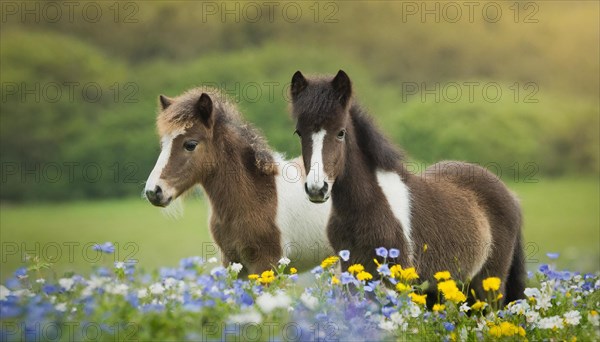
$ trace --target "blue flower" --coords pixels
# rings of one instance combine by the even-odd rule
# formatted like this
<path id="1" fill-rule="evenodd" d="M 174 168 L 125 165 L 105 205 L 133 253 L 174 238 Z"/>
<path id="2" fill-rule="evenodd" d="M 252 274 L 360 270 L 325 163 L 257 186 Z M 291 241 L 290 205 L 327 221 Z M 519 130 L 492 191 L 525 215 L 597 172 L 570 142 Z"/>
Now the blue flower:
<path id="1" fill-rule="evenodd" d="M 20 267 L 15 271 L 15 275 L 17 278 L 24 277 L 27 275 L 27 268 L 25 267 Z"/>
<path id="2" fill-rule="evenodd" d="M 351 274 L 347 272 L 343 272 L 340 277 L 340 280 L 343 285 L 348 285 L 346 284 L 352 283 L 356 285 L 358 284 L 358 282 Z"/>
<path id="3" fill-rule="evenodd" d="M 559 257 L 559 253 L 548 253 L 546 254 L 549 259 L 554 260 L 558 258 Z"/>
<path id="4" fill-rule="evenodd" d="M 400 253 L 399 249 L 393 248 L 392 247 L 389 251 L 389 257 L 392 258 L 396 258 L 398 257 Z"/>
<path id="5" fill-rule="evenodd" d="M 388 250 L 384 247 L 380 247 L 376 249 L 376 254 L 381 257 L 384 258 L 386 258 L 388 255 Z"/>
<path id="6" fill-rule="evenodd" d="M 348 261 L 350 256 L 350 252 L 347 250 L 343 250 L 338 253 L 340 257 L 343 261 Z"/>
<path id="7" fill-rule="evenodd" d="M 47 294 L 52 294 L 58 292 L 58 288 L 54 285 L 46 284 L 42 287 L 43 292 Z"/>
<path id="8" fill-rule="evenodd" d="M 389 318 L 391 314 L 397 311 L 397 309 L 391 306 L 384 306 L 381 310 L 383 315 L 388 318 Z"/>
<path id="9" fill-rule="evenodd" d="M 443 325 L 446 331 L 451 332 L 455 329 L 455 328 L 454 324 L 453 324 L 449 322 L 444 322 Z"/>
<path id="10" fill-rule="evenodd" d="M 102 252 L 103 253 L 110 254 L 114 253 L 115 249 L 115 248 L 112 242 L 106 242 L 102 244 L 96 244 L 93 246 L 93 250 Z"/>
<path id="11" fill-rule="evenodd" d="M 321 266 L 317 266 L 313 268 L 310 272 L 313 274 L 321 274 L 323 272 L 323 268 Z"/>
<path id="12" fill-rule="evenodd" d="M 391 274 L 391 272 L 387 264 L 381 264 L 377 269 L 377 271 L 381 274 L 388 276 L 392 275 Z"/>

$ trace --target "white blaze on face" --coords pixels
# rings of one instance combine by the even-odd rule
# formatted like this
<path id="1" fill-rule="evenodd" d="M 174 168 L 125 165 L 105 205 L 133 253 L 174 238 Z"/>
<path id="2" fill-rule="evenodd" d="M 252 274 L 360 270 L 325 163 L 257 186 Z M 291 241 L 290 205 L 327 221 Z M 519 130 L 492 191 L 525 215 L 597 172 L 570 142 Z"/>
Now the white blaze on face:
<path id="1" fill-rule="evenodd" d="M 323 157 L 323 145 L 326 132 L 323 128 L 320 131 L 312 134 L 312 152 L 310 164 L 310 170 L 307 176 L 307 185 L 308 189 L 313 190 L 318 190 L 322 189 L 325 183 L 327 177 L 324 170 Z"/>
<path id="2" fill-rule="evenodd" d="M 165 193 L 167 185 L 162 182 L 160 178 L 163 171 L 169 161 L 172 148 L 173 140 L 182 133 L 176 131 L 176 133 L 164 136 L 161 140 L 161 152 L 155 165 L 146 183 L 145 191 L 151 190 L 151 191 L 155 190 L 156 186 L 160 186 Z"/>

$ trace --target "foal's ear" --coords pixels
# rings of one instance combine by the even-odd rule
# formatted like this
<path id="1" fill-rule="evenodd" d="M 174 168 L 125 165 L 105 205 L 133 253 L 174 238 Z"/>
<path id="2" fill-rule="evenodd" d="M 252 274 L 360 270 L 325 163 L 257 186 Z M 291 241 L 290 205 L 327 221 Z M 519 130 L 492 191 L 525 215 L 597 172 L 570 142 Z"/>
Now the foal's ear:
<path id="1" fill-rule="evenodd" d="M 291 93 L 292 99 L 294 99 L 305 89 L 308 84 L 307 80 L 306 79 L 302 74 L 300 71 L 296 71 L 293 76 L 292 78 L 291 85 Z"/>
<path id="2" fill-rule="evenodd" d="M 212 114 L 213 110 L 213 103 L 209 95 L 205 93 L 202 93 L 195 106 L 196 114 L 207 128 L 211 127 L 213 122 L 213 118 Z"/>
<path id="3" fill-rule="evenodd" d="M 346 73 L 342 70 L 339 70 L 337 74 L 333 79 L 331 83 L 333 88 L 337 95 L 341 105 L 345 108 L 350 98 L 352 94 L 352 88 L 350 79 Z"/>
<path id="4" fill-rule="evenodd" d="M 161 94 L 160 96 L 159 94 L 159 102 L 162 110 L 164 110 L 168 108 L 173 102 L 173 99 Z"/>

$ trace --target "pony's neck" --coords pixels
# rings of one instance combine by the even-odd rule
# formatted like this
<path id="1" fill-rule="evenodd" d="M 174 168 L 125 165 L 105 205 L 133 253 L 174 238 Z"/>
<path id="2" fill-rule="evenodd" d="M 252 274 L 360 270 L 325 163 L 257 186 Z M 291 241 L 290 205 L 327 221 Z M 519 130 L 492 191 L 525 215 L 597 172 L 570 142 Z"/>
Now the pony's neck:
<path id="1" fill-rule="evenodd" d="M 255 162 L 255 151 L 250 143 L 239 138 L 235 139 L 222 139 L 216 143 L 217 159 L 213 168 L 214 171 L 204 178 L 200 182 L 205 191 L 213 209 L 214 214 L 223 219 L 237 217 L 244 213 L 243 207 L 253 203 L 254 200 L 259 197 L 261 190 L 255 185 L 255 179 L 261 172 L 258 168 Z"/>
<path id="2" fill-rule="evenodd" d="M 378 130 L 368 116 L 358 107 L 358 106 L 353 105 L 350 110 L 350 124 L 346 150 L 344 171 L 337 177 L 333 190 L 336 193 L 332 195 L 335 202 L 336 197 L 346 205 L 356 205 L 361 206 L 373 198 L 373 187 L 378 186 L 376 172 L 380 170 L 401 172 L 403 170 L 402 155 Z"/>

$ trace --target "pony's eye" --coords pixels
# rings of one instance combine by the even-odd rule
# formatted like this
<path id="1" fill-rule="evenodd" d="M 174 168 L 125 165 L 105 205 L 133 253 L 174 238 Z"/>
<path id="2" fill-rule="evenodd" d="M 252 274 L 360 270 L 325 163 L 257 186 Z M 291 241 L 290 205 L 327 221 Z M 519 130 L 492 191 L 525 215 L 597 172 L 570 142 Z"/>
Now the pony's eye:
<path id="1" fill-rule="evenodd" d="M 295 129 L 294 134 L 298 135 L 298 137 L 301 137 L 301 135 L 299 131 L 297 129 L 296 131 Z"/>
<path id="2" fill-rule="evenodd" d="M 346 131 L 347 130 L 343 129 L 337 134 L 337 139 L 342 140 L 345 138 Z"/>
<path id="3" fill-rule="evenodd" d="M 198 144 L 198 142 L 193 140 L 189 140 L 191 141 L 186 141 L 184 144 L 184 148 L 188 151 L 193 151 L 196 147 Z"/>

